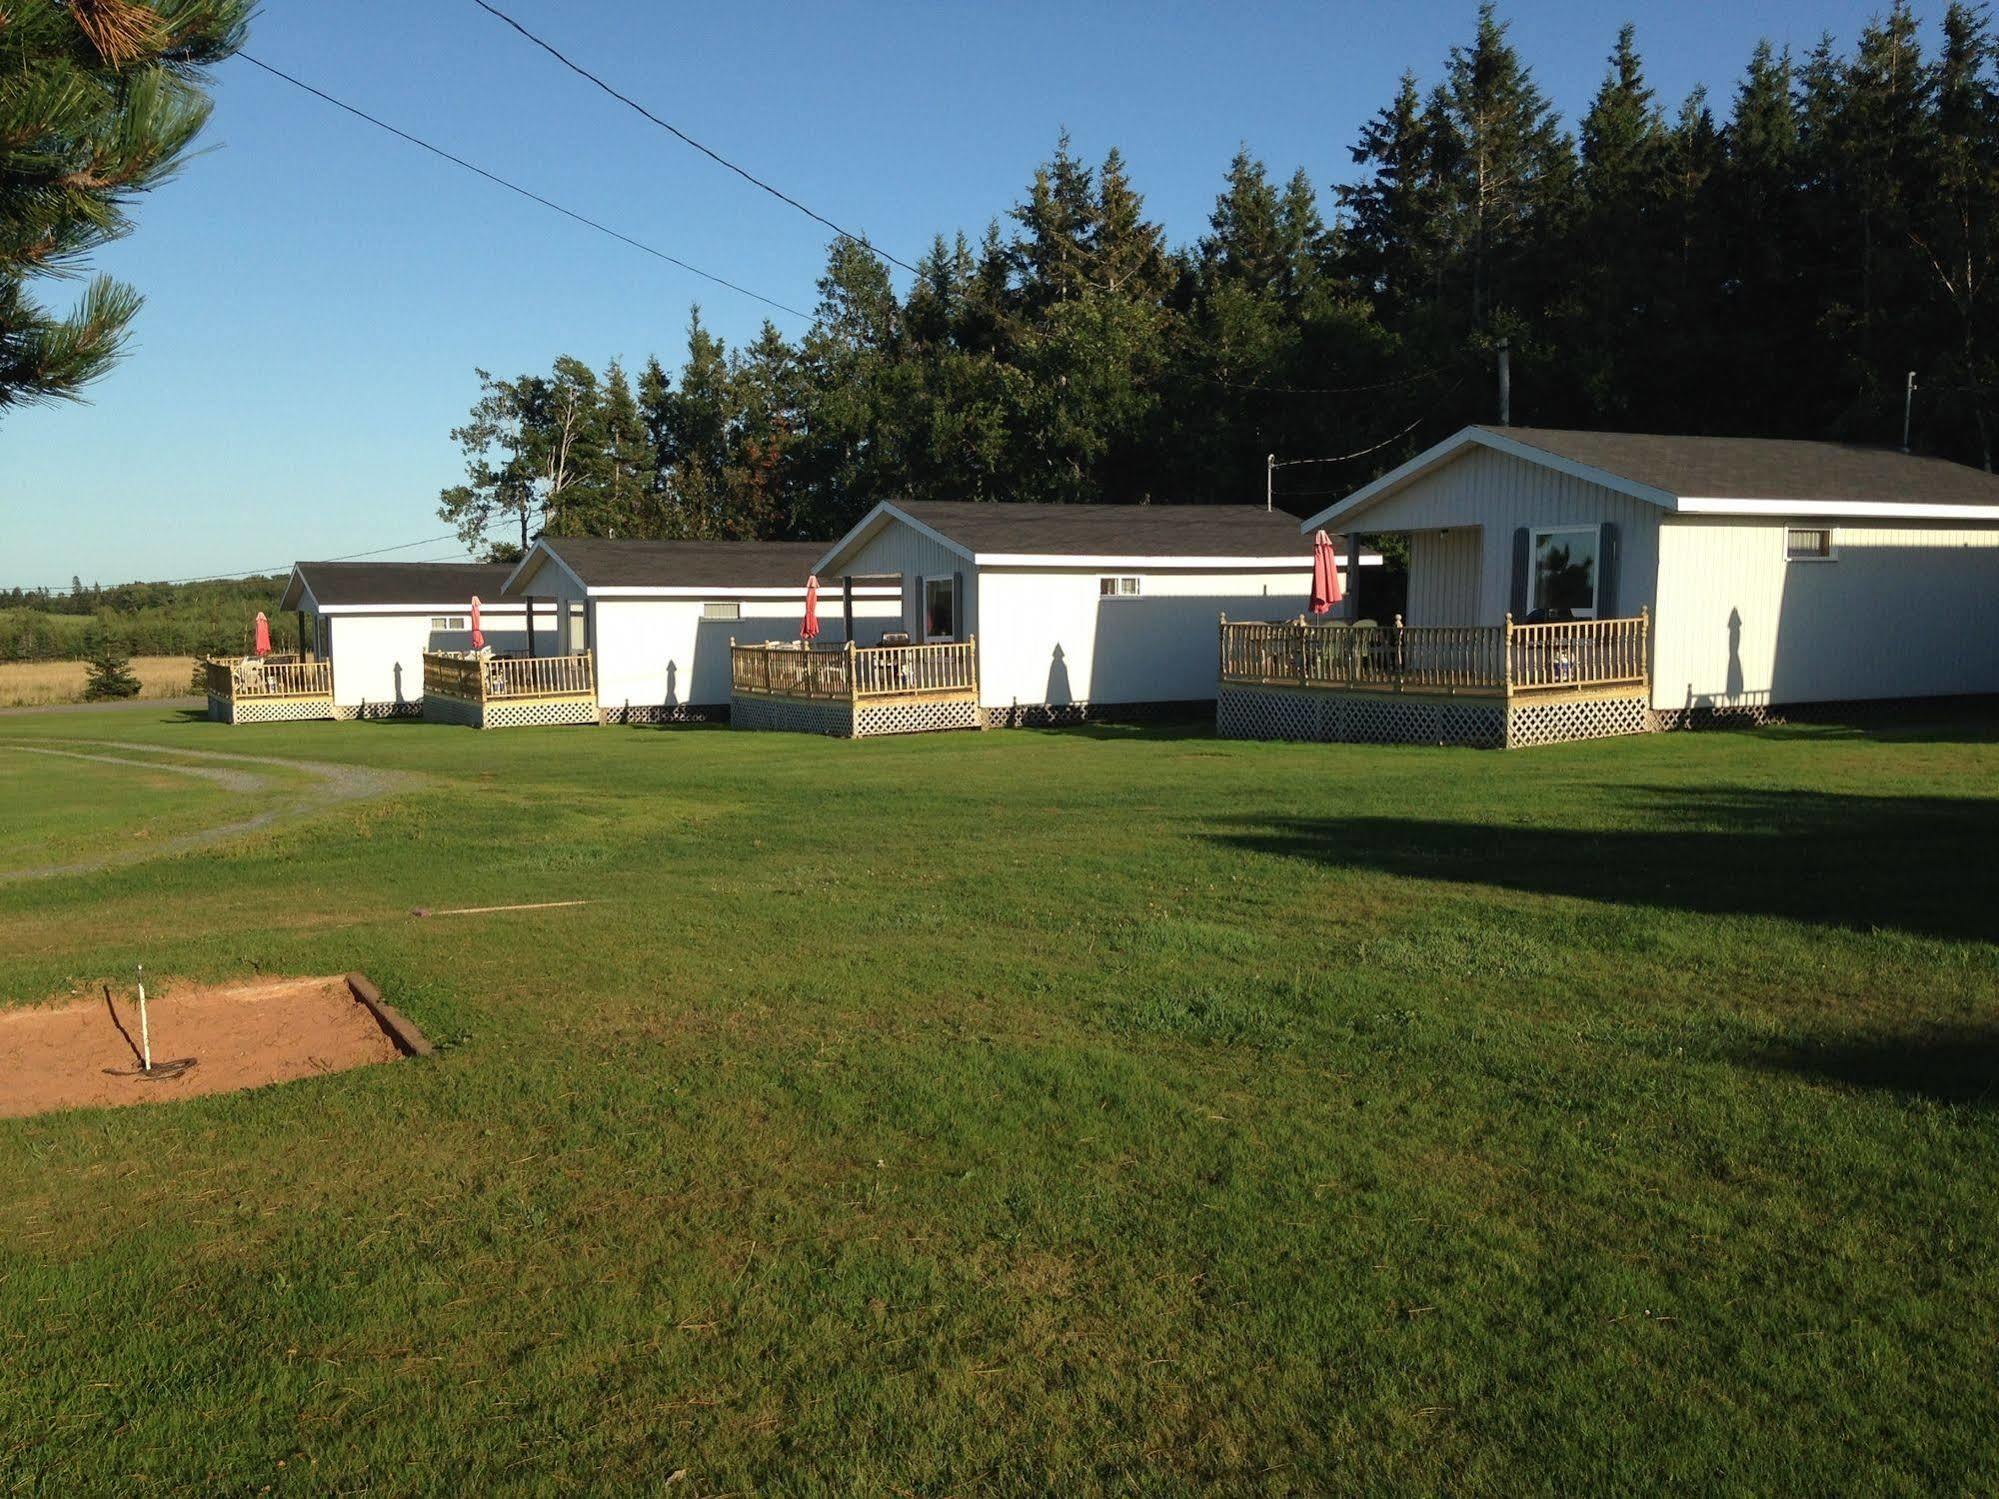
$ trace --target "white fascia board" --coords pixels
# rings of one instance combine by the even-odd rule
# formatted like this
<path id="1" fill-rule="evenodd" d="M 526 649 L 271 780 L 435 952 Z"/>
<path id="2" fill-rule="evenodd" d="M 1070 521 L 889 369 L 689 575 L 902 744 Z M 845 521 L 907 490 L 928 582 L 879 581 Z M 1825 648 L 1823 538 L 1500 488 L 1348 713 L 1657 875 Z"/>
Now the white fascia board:
<path id="1" fill-rule="evenodd" d="M 937 530 L 915 519 L 890 502 L 880 502 L 822 556 L 812 570 L 814 575 L 824 577 L 834 571 L 834 564 L 845 553 L 884 523 L 891 520 L 903 524 L 934 543 L 976 565 L 976 559 L 970 550 Z"/>
<path id="2" fill-rule="evenodd" d="M 1572 460 L 1498 433 L 1468 426 L 1299 524 L 1301 532 L 1308 535 L 1326 525 L 1338 525 L 1345 518 L 1398 490 L 1448 461 L 1470 445 L 1478 445 L 1672 511 L 1679 502 L 1672 493 L 1625 478 L 1613 472 Z"/>
<path id="3" fill-rule="evenodd" d="M 311 612 L 332 616 L 410 615 L 469 614 L 469 596 L 425 604 L 341 604 L 324 606 Z M 525 613 L 526 603 L 520 599 L 489 602 L 481 598 L 481 616 L 520 615 Z"/>
<path id="4" fill-rule="evenodd" d="M 1972 505 L 1926 502 L 1878 502 L 1872 501 L 1702 497 L 1681 498 L 1676 507 L 1679 513 L 1698 516 L 1751 516 L 1756 517 L 1918 519 L 1984 521 L 1999 520 L 1999 505 Z"/>
<path id="5" fill-rule="evenodd" d="M 320 610 L 302 573 L 296 563 L 278 605 L 280 612 L 304 612 L 318 614 Z M 298 591 L 294 599 L 294 589 Z"/>
<path id="6" fill-rule="evenodd" d="M 1040 569 L 1098 570 L 1120 568 L 1135 571 L 1187 571 L 1246 572 L 1298 570 L 1310 572 L 1314 562 L 1310 556 L 1257 557 L 1207 557 L 985 553 L 971 559 L 980 567 Z"/>
<path id="7" fill-rule="evenodd" d="M 596 599 L 680 601 L 687 600 L 747 599 L 803 599 L 806 589 L 802 582 L 796 585 L 747 587 L 713 586 L 668 587 L 648 586 L 599 587 L 586 590 L 589 598 Z M 855 599 L 900 599 L 901 589 L 879 585 L 855 586 L 853 592 Z M 839 595 L 839 586 L 822 583 L 820 591 L 822 598 Z"/>

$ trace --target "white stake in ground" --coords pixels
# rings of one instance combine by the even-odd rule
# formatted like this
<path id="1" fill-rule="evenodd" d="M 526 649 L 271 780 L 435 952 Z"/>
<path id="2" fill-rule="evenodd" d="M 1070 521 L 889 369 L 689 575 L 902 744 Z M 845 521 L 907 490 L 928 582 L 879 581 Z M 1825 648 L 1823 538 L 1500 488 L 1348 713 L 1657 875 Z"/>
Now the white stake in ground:
<path id="1" fill-rule="evenodd" d="M 141 1033 L 142 1071 L 151 1072 L 150 1046 L 146 996 L 143 978 L 143 964 L 137 967 L 138 981 L 138 1003 Z"/>

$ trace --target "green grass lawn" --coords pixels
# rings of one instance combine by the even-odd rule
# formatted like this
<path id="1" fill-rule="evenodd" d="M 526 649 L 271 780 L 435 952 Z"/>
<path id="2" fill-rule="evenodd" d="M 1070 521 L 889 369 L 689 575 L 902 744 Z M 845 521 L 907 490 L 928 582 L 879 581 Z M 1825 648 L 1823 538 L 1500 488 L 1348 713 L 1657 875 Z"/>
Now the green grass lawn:
<path id="1" fill-rule="evenodd" d="M 79 876 L 0 884 L 0 1002 L 27 1002 L 128 973 L 368 972 L 442 1047 L 435 1058 L 177 1105 L 0 1121 L 0 1491 L 38 1493 L 604 1492 L 775 1493 L 1988 1492 L 1999 1486 L 1999 879 L 1999 721 L 1960 718 L 1888 735 L 1830 728 L 1658 737 L 1514 753 L 1221 743 L 1194 729 L 999 732 L 852 743 L 696 729 L 473 731 L 401 724 L 222 727 L 133 714 L 0 721 L 0 745 L 85 735 L 425 772 L 390 796 L 290 818 L 228 845 Z M 45 816 L 76 762 L 0 752 L 0 829 Z M 95 832 L 204 791 L 156 786 L 142 769 L 86 799 Z M 576 909 L 418 920 L 410 909 L 570 898 Z"/>

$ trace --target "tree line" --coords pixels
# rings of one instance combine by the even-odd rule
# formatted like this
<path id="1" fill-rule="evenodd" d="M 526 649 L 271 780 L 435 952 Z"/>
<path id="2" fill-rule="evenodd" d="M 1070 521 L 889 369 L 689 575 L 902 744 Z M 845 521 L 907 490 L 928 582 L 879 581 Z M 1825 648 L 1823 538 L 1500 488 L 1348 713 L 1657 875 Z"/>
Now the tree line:
<path id="1" fill-rule="evenodd" d="M 277 603 L 287 580 L 280 575 L 183 583 L 131 583 L 106 587 L 74 581 L 69 591 L 17 588 L 0 590 L 0 661 L 82 660 L 112 643 L 132 655 L 175 655 L 240 654 L 249 648 L 248 630 L 256 612 L 265 611 L 277 626 Z"/>
<path id="2" fill-rule="evenodd" d="M 1281 181 L 1246 151 L 1236 157 L 1199 240 L 1170 247 L 1115 149 L 1092 168 L 1062 139 L 1015 206 L 977 240 L 938 238 L 903 291 L 870 249 L 844 238 L 831 246 L 813 324 L 794 342 L 769 324 L 746 347 L 726 348 L 693 313 L 677 370 L 649 358 L 635 375 L 563 357 L 547 375 L 480 376 L 480 400 L 455 435 L 467 455 L 467 481 L 444 492 L 441 511 L 471 541 L 512 553 L 539 533 L 671 537 L 831 536 L 883 497 L 1052 501 L 1259 500 L 1265 454 L 1341 461 L 1287 473 L 1279 501 L 1306 512 L 1468 422 L 1494 419 L 1494 348 L 1509 346 L 1516 421 L 1587 428 L 1900 441 L 1906 371 L 1917 371 L 1916 447 L 1990 467 L 1995 226 L 1999 226 L 1999 104 L 1993 40 L 1983 8 L 1952 3 L 1928 52 L 1911 8 L 1899 0 L 1842 52 L 1829 38 L 1801 57 L 1759 45 L 1723 108 L 1701 88 L 1669 108 L 1653 93 L 1632 27 L 1616 35 L 1602 83 L 1575 130 L 1564 127 L 1490 4 L 1429 86 L 1410 73 L 1350 148 L 1358 178 L 1325 196 L 1302 170 Z"/>

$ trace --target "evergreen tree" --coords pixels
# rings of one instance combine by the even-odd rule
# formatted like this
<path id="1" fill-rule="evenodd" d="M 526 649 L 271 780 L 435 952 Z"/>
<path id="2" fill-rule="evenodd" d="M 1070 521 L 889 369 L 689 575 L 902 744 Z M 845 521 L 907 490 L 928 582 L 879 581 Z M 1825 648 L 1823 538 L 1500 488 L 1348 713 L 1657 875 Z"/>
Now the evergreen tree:
<path id="1" fill-rule="evenodd" d="M 592 477 L 600 508 L 592 534 L 642 536 L 649 534 L 649 506 L 655 480 L 652 451 L 637 399 L 620 361 L 614 359 L 606 370 L 598 412 L 599 426 L 593 451 L 598 470 Z"/>
<path id="2" fill-rule="evenodd" d="M 1451 254 L 1455 257 L 1468 330 L 1476 335 L 1505 330 L 1512 323 L 1534 320 L 1554 272 L 1540 248 L 1559 239 L 1568 214 L 1574 175 L 1572 146 L 1560 130 L 1558 118 L 1507 38 L 1492 0 L 1480 6 L 1473 43 L 1452 49 L 1433 105 Z"/>
<path id="3" fill-rule="evenodd" d="M 84 697 L 88 701 L 128 699 L 138 696 L 142 684 L 131 670 L 129 653 L 106 631 L 101 631 L 89 656 Z"/>
<path id="4" fill-rule="evenodd" d="M 0 14 L 0 408 L 74 396 L 116 362 L 142 299 L 135 290 L 104 275 L 93 278 L 73 311 L 53 314 L 28 294 L 32 279 L 72 273 L 89 252 L 131 231 L 130 201 L 173 175 L 207 121 L 211 105 L 202 90 L 206 69 L 235 53 L 245 36 L 250 0 L 12 0 Z"/>

